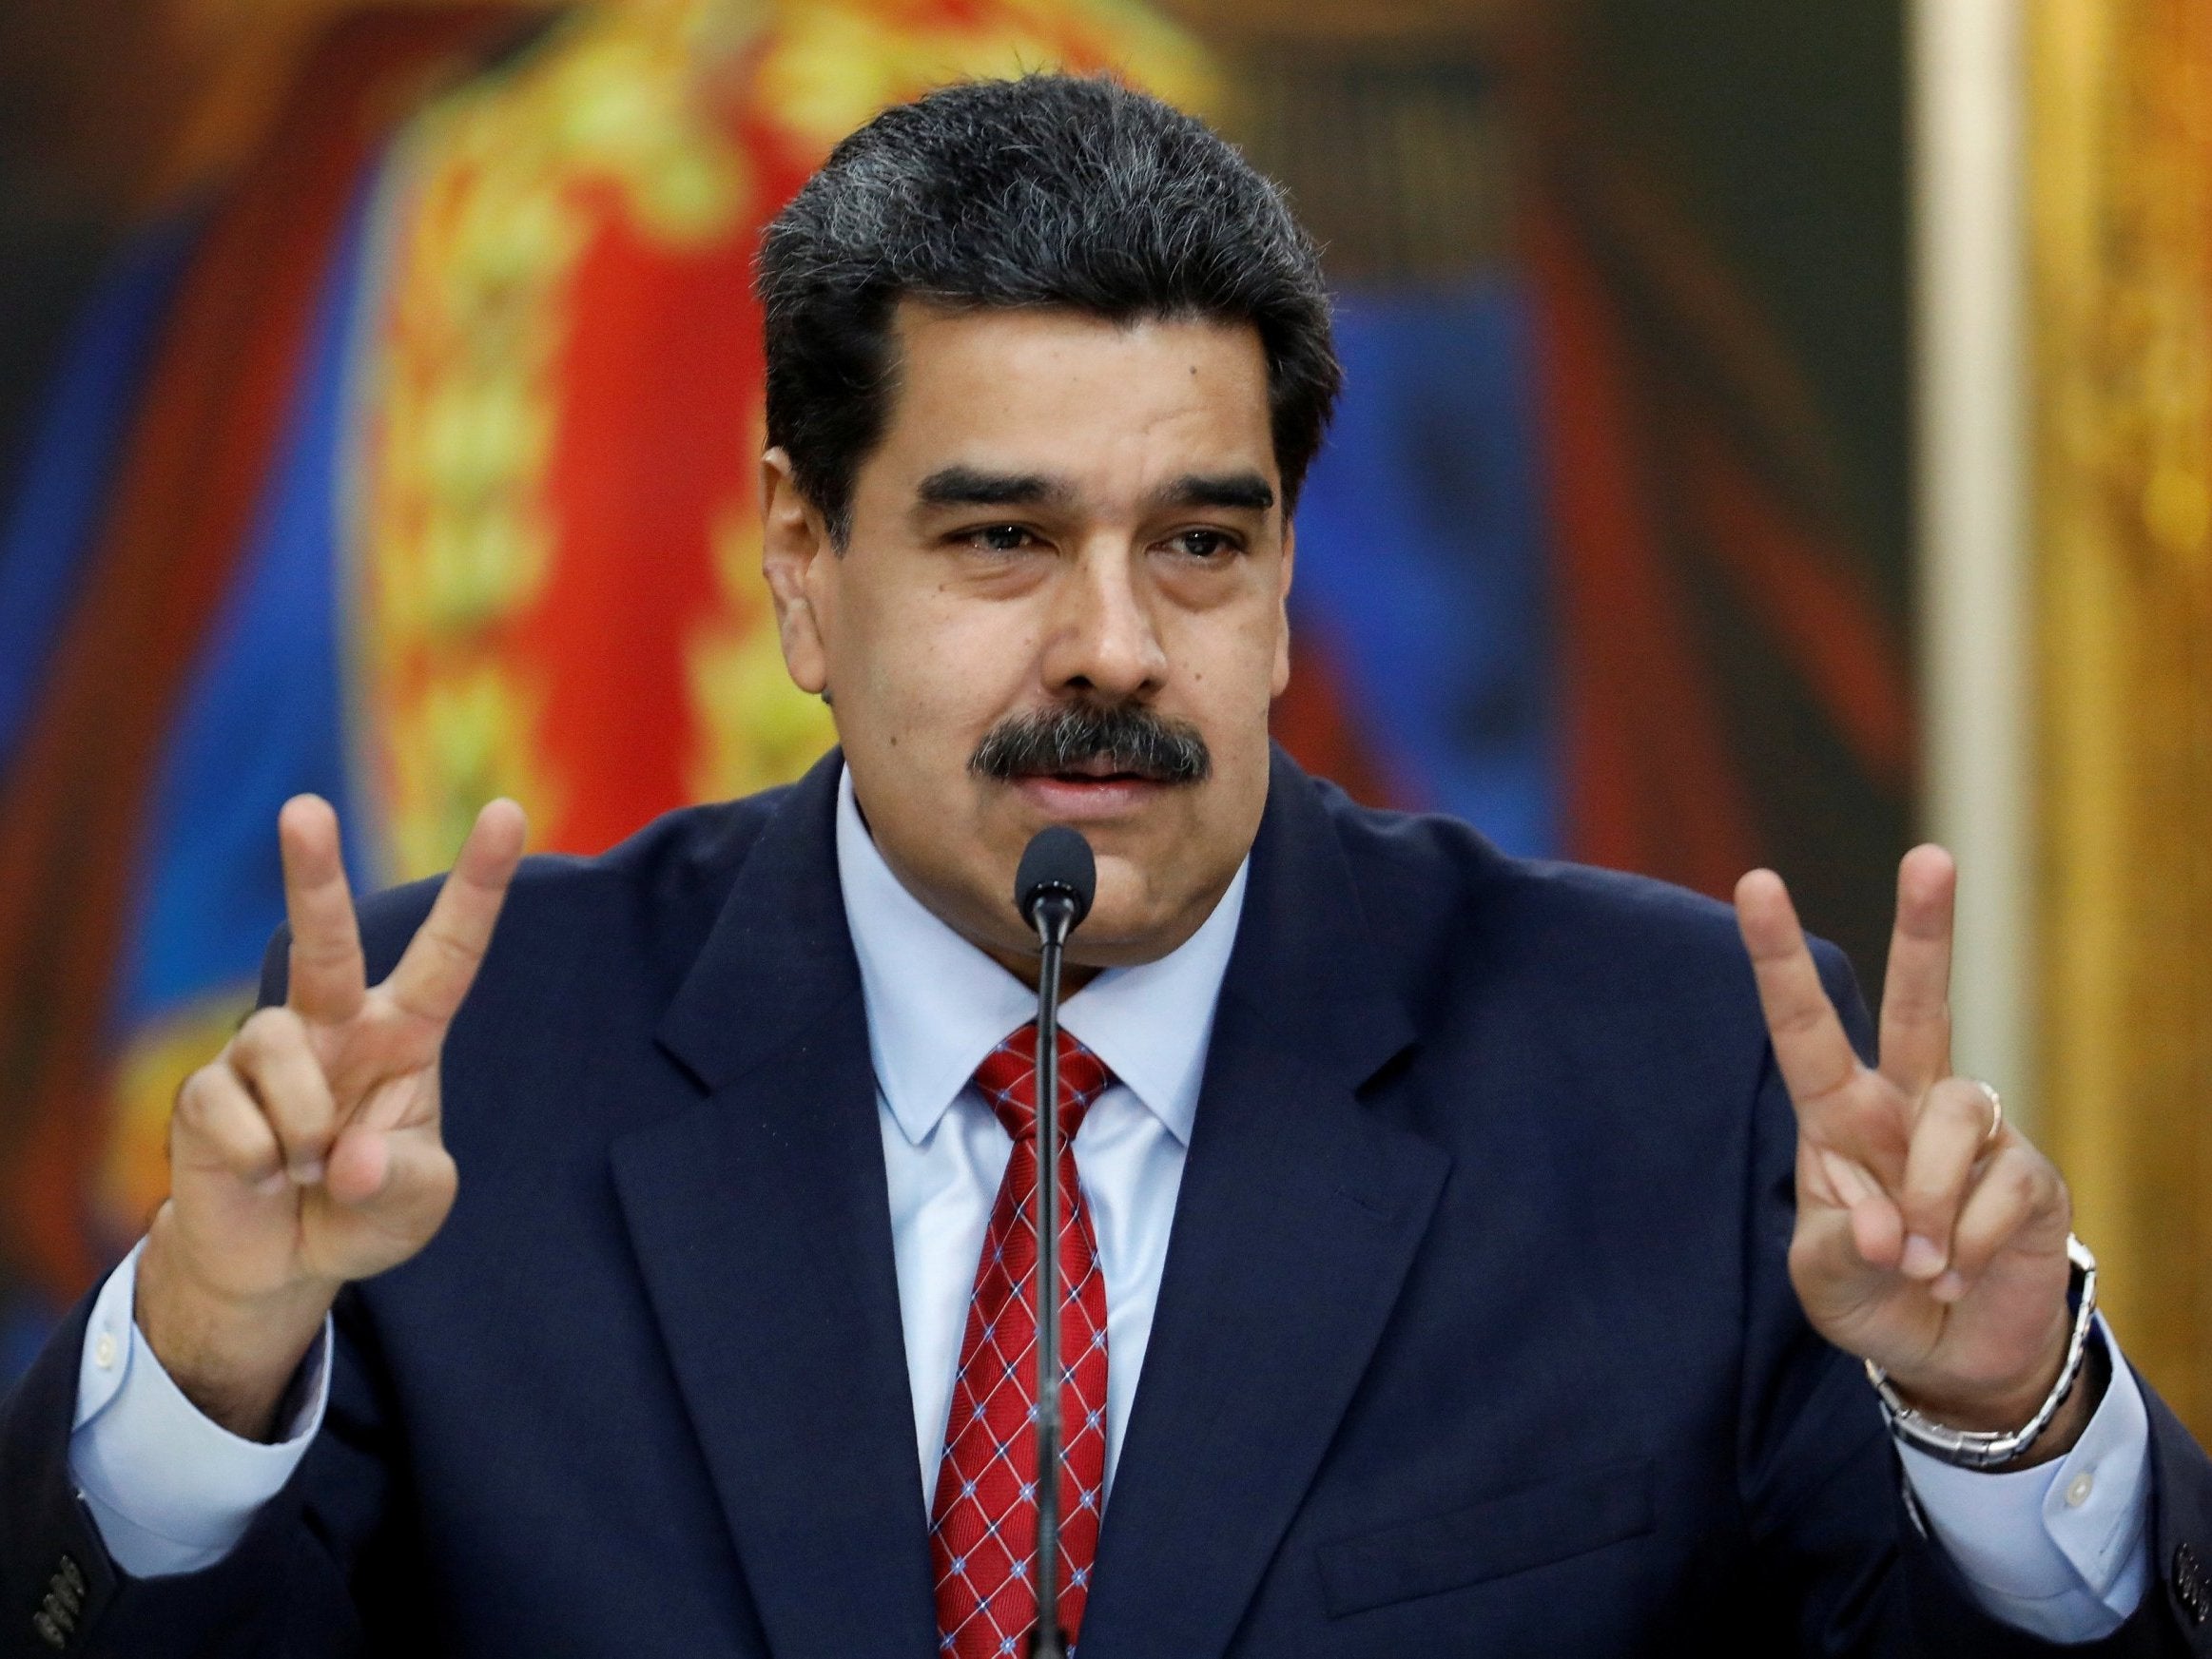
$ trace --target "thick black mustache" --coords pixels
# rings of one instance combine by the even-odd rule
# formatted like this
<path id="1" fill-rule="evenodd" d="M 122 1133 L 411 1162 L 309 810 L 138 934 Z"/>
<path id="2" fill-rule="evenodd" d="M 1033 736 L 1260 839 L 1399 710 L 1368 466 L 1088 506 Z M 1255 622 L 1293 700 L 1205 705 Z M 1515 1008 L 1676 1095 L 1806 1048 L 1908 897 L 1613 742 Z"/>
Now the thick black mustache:
<path id="1" fill-rule="evenodd" d="M 970 760 L 971 772 L 1002 781 L 1072 771 L 1088 762 L 1103 760 L 1115 772 L 1168 783 L 1197 783 L 1211 775 L 1211 754 L 1196 728 L 1134 704 L 1072 704 L 1058 708 L 1016 715 L 1001 722 L 985 736 Z"/>

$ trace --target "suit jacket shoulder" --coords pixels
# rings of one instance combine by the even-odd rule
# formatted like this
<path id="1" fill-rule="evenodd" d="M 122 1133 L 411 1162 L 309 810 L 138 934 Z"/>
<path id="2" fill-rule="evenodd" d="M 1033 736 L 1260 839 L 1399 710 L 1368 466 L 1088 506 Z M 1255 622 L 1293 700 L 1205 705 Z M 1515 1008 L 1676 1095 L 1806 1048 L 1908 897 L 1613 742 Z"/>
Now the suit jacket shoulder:
<path id="1" fill-rule="evenodd" d="M 1568 862 L 1509 857 L 1461 820 L 1381 811 L 1355 804 L 1331 783 L 1310 785 L 1348 865 L 1359 903 L 1395 993 L 1421 1031 L 1433 1034 L 1479 1016 L 1492 1031 L 1515 1030 L 1515 1049 L 1492 1062 L 1523 1059 L 1530 1042 L 1570 1053 L 1579 1071 L 1665 1102 L 1669 1111 L 1717 1114 L 1711 1127 L 1739 1132 L 1769 1055 L 1755 980 L 1729 904 L 1645 877 Z M 1833 945 L 1815 938 L 1812 946 L 1824 980 L 1856 1045 L 1871 1051 L 1872 1025 L 1848 961 Z M 1654 1079 L 1679 1074 L 1689 1086 L 1653 1092 Z"/>
<path id="2" fill-rule="evenodd" d="M 539 972 L 605 960 L 611 944 L 642 962 L 665 962 L 670 978 L 660 987 L 664 998 L 695 955 L 760 833 L 796 786 L 782 786 L 738 800 L 682 808 L 666 813 L 613 847 L 594 856 L 538 854 L 526 857 L 515 874 L 486 964 L 486 974 L 496 981 L 529 959 Z M 371 983 L 388 974 L 427 916 L 445 878 L 442 874 L 378 892 L 360 900 L 359 915 Z M 290 930 L 280 927 L 264 957 L 259 996 L 262 1003 L 282 1000 Z"/>

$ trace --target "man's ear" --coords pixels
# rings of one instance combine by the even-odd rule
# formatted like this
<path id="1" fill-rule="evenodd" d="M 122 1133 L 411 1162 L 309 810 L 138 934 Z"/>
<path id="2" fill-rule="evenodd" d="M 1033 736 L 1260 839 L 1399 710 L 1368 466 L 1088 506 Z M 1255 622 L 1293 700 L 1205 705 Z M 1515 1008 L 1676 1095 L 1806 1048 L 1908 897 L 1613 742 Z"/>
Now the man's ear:
<path id="1" fill-rule="evenodd" d="M 827 651 L 822 610 L 826 563 L 836 556 L 823 516 L 797 487 L 788 455 L 781 447 L 767 449 L 762 459 L 763 571 L 773 600 L 782 648 L 791 679 L 803 691 L 819 696 L 827 686 Z"/>
<path id="2" fill-rule="evenodd" d="M 1288 615 L 1288 596 L 1291 587 L 1295 555 L 1294 526 L 1287 519 L 1284 528 L 1278 584 L 1278 635 L 1271 679 L 1271 695 L 1280 697 L 1288 686 L 1290 672 L 1290 632 Z"/>

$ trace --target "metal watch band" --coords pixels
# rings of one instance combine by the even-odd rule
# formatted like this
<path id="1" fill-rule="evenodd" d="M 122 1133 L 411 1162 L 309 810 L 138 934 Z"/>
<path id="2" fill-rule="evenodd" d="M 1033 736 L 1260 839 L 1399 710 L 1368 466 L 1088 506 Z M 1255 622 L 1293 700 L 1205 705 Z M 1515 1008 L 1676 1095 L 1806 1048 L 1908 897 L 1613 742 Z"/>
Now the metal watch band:
<path id="1" fill-rule="evenodd" d="M 1892 1432 L 1906 1442 L 1948 1463 L 1984 1471 L 2012 1461 L 2028 1449 L 2050 1423 L 2068 1398 L 2082 1372 L 2094 1316 L 2097 1266 L 2093 1253 L 2070 1233 L 2066 1248 L 2074 1282 L 2071 1291 L 2075 1311 L 2065 1361 L 2052 1389 L 2028 1422 L 2016 1431 L 1976 1432 L 1953 1428 L 1927 1418 L 1903 1400 L 1882 1369 L 1869 1360 L 1866 1369 Z"/>

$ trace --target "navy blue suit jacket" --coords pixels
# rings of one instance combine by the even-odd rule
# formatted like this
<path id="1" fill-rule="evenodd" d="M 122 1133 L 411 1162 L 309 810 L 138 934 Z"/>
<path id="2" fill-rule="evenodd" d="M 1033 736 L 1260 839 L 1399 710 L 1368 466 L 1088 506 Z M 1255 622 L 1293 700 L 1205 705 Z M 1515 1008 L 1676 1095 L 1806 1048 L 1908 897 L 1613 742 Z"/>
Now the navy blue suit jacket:
<path id="1" fill-rule="evenodd" d="M 1406 1654 L 2037 1653 L 2046 1648 L 1984 1617 L 1910 1518 L 1893 1456 L 1857 1367 L 1809 1331 L 1785 1276 L 1795 1130 L 1729 913 L 1636 878 L 1505 858 L 1460 823 L 1364 811 L 1279 757 L 1215 1028 L 1148 1355 L 1100 1543 L 1082 1659 L 1380 1659 Z M 329 1419 L 294 1478 L 224 1563 L 195 1575 L 134 1582 L 108 1562 L 66 1470 L 82 1308 L 0 1413 L 0 1653 L 47 1653 L 31 1620 L 67 1559 L 87 1583 L 70 1651 L 162 1655 L 341 1652 L 925 1659 L 935 1650 L 931 1577 L 863 1001 L 834 870 L 835 756 L 791 789 L 669 816 L 602 858 L 531 860 L 445 1053 L 447 1136 L 463 1176 L 451 1220 L 418 1258 L 342 1295 Z M 2156 1580 L 2141 1612 L 2099 1652 L 2203 1652 L 2183 1544 L 2212 1553 L 2212 1468 L 2154 1399 Z M 373 973 L 389 968 L 429 903 L 419 885 L 363 908 Z M 1822 966 L 1863 1037 L 1865 1017 L 1839 957 Z"/>

